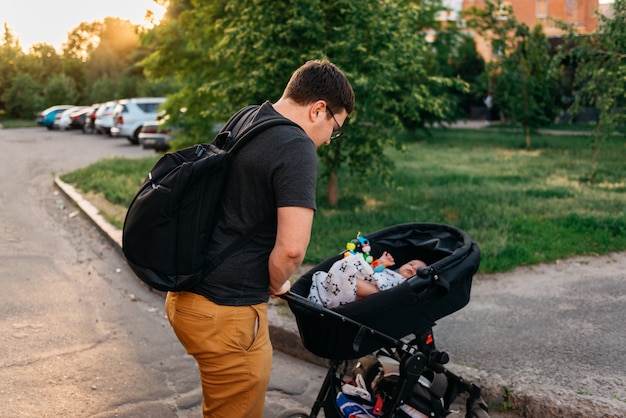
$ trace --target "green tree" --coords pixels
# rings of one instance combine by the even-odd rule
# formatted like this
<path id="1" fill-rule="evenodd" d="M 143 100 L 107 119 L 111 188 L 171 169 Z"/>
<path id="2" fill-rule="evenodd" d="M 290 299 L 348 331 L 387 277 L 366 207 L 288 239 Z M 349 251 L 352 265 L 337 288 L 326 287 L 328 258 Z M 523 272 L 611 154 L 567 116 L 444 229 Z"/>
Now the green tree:
<path id="1" fill-rule="evenodd" d="M 139 45 L 138 27 L 128 21 L 117 18 L 106 18 L 91 23 L 82 22 L 69 33 L 67 41 L 63 45 L 63 53 L 59 54 L 52 45 L 44 43 L 35 44 L 26 55 L 23 51 L 18 40 L 6 23 L 0 42 L 0 108 L 14 113 L 20 112 L 25 104 L 5 103 L 8 98 L 16 99 L 20 88 L 29 89 L 37 84 L 41 87 L 33 98 L 43 97 L 41 106 L 46 106 L 67 103 L 88 104 L 121 98 L 148 95 L 163 95 L 176 90 L 176 85 L 169 80 L 150 81 L 146 79 L 143 68 L 135 65 L 149 53 Z M 16 79 L 19 74 L 29 75 L 31 79 L 26 78 Z"/>
<path id="2" fill-rule="evenodd" d="M 10 89 L 14 79 L 20 71 L 20 63 L 24 55 L 20 45 L 19 41 L 15 36 L 13 32 L 5 22 L 3 36 L 0 45 L 0 108 L 4 109 L 5 105 L 3 98 L 6 92 Z"/>
<path id="3" fill-rule="evenodd" d="M 486 0 L 483 8 L 472 6 L 464 13 L 470 27 L 476 29 L 481 36 L 492 44 L 493 59 L 487 64 L 486 71 L 489 77 L 488 88 L 494 95 L 494 106 L 500 109 L 510 122 L 521 124 L 524 128 L 527 149 L 531 147 L 531 133 L 541 126 L 551 121 L 555 115 L 554 99 L 558 94 L 558 83 L 554 73 L 550 71 L 551 58 L 548 41 L 539 23 L 532 31 L 523 23 L 517 21 L 510 6 L 506 5 L 502 0 Z"/>
<path id="4" fill-rule="evenodd" d="M 103 77 L 107 77 L 117 81 L 128 67 L 133 66 L 136 62 L 137 57 L 135 53 L 139 47 L 139 37 L 136 26 L 129 21 L 117 18 L 108 17 L 101 21 L 97 21 L 90 24 L 80 23 L 68 36 L 68 41 L 65 45 L 65 53 L 71 58 L 85 60 L 85 80 L 90 84 Z"/>
<path id="5" fill-rule="evenodd" d="M 347 163 L 354 172 L 365 175 L 388 174 L 391 165 L 383 152 L 384 146 L 396 143 L 392 133 L 404 128 L 414 129 L 452 118 L 455 100 L 450 93 L 467 87 L 461 80 L 433 75 L 426 70 L 434 52 L 421 34 L 426 22 L 434 23 L 421 12 L 440 2 L 425 1 L 367 2 L 348 0 L 332 2 L 293 0 L 282 2 L 267 0 L 230 0 L 206 2 L 173 0 L 163 23 L 144 38 L 144 43 L 154 51 L 142 64 L 152 77 L 175 76 L 182 86 L 180 92 L 171 96 L 167 106 L 174 123 L 184 126 L 191 141 L 206 141 L 216 122 L 224 121 L 234 110 L 246 104 L 278 99 L 292 71 L 307 60 L 327 58 L 337 64 L 351 80 L 357 97 L 357 109 L 346 125 L 346 137 L 319 151 L 328 179 L 328 201 L 335 205 L 338 198 L 337 172 L 341 164 Z"/>
<path id="6" fill-rule="evenodd" d="M 117 82 L 111 78 L 107 76 L 103 76 L 95 81 L 91 86 L 91 89 L 88 97 L 92 103 L 102 103 L 113 99 L 120 96 L 118 93 L 118 89 Z"/>
<path id="7" fill-rule="evenodd" d="M 541 25 L 536 25 L 530 33 L 526 25 L 520 24 L 516 27 L 517 48 L 501 60 L 501 73 L 497 83 L 496 94 L 502 98 L 502 108 L 509 120 L 521 124 L 524 129 L 527 149 L 531 148 L 531 132 L 536 132 L 539 127 L 550 123 L 556 115 L 555 97 L 558 97 L 558 81 L 551 69 L 551 61 L 548 42 Z"/>
<path id="8" fill-rule="evenodd" d="M 63 56 L 57 53 L 53 45 L 45 43 L 37 43 L 31 47 L 28 57 L 30 62 L 27 66 L 27 71 L 33 76 L 35 80 L 41 84 L 45 83 L 51 75 L 63 73 L 64 67 Z"/>
<path id="9" fill-rule="evenodd" d="M 598 114 L 591 143 L 593 149 L 588 179 L 594 181 L 596 174 L 596 166 L 602 143 L 611 138 L 615 133 L 619 126 L 623 127 L 626 122 L 626 114 L 623 110 L 626 105 L 626 0 L 616 0 L 613 4 L 613 17 L 599 16 L 599 27 L 596 34 L 585 36 L 579 36 L 573 26 L 564 26 L 568 31 L 567 39 L 560 51 L 559 59 L 570 58 L 575 64 L 575 72 L 576 100 L 571 108 L 574 115 L 584 106 L 594 106 Z"/>
<path id="10" fill-rule="evenodd" d="M 73 79 L 63 74 L 53 76 L 44 88 L 44 106 L 50 106 L 58 104 L 75 104 L 78 97 L 78 93 Z"/>
<path id="11" fill-rule="evenodd" d="M 79 89 L 79 100 L 89 103 L 106 101 L 123 97 L 133 97 L 157 94 L 161 91 L 170 91 L 163 82 L 152 83 L 147 80 L 141 67 L 135 65 L 146 56 L 147 51 L 141 48 L 139 41 L 139 28 L 129 21 L 117 18 L 108 17 L 94 22 L 82 22 L 69 33 L 67 42 L 63 45 L 65 68 L 64 72 L 74 80 Z"/>
<path id="12" fill-rule="evenodd" d="M 9 116 L 17 118 L 33 118 L 42 105 L 41 89 L 41 85 L 35 81 L 31 75 L 23 73 L 17 75 L 14 79 L 9 89 L 5 91 L 2 97 L 5 104 L 5 108 Z"/>
<path id="13" fill-rule="evenodd" d="M 91 104 L 88 99 L 90 86 L 86 78 L 85 63 L 79 59 L 68 57 L 64 57 L 63 62 L 63 71 L 62 73 L 71 79 L 76 90 L 76 98 L 74 103 L 81 104 Z"/>
<path id="14" fill-rule="evenodd" d="M 96 49 L 100 42 L 100 35 L 104 30 L 104 21 L 94 21 L 92 22 L 82 22 L 74 28 L 68 33 L 67 41 L 62 46 L 64 56 L 85 61 L 86 61 Z"/>
<path id="15" fill-rule="evenodd" d="M 446 77 L 457 77 L 466 82 L 470 88 L 470 92 L 459 92 L 456 118 L 466 118 L 470 113 L 471 107 L 475 105 L 482 106 L 482 99 L 486 88 L 481 81 L 481 77 L 485 70 L 485 61 L 476 49 L 476 43 L 472 37 L 459 31 L 455 26 L 439 31 L 432 45 L 436 52 L 437 66 L 430 73 L 440 74 Z"/>
<path id="16" fill-rule="evenodd" d="M 513 12 L 512 7 L 501 0 L 485 0 L 483 8 L 473 5 L 463 11 L 463 15 L 466 20 L 469 27 L 475 29 L 487 42 L 491 44 L 492 54 L 495 61 L 516 48 L 514 34 L 519 23 L 515 18 Z"/>

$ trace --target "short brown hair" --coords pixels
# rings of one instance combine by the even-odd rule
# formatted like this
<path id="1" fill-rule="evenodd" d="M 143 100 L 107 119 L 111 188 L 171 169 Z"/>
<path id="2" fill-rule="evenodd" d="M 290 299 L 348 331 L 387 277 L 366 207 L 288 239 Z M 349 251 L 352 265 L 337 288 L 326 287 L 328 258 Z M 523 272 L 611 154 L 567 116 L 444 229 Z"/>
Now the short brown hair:
<path id="1" fill-rule="evenodd" d="M 355 98 L 353 90 L 350 83 L 347 78 L 340 69 L 330 62 L 326 60 L 313 60 L 307 62 L 294 72 L 285 89 L 283 96 L 292 100 L 299 104 L 304 105 L 320 100 L 324 100 L 333 112 L 339 112 L 344 108 L 349 115 L 354 110 L 355 102 Z"/>

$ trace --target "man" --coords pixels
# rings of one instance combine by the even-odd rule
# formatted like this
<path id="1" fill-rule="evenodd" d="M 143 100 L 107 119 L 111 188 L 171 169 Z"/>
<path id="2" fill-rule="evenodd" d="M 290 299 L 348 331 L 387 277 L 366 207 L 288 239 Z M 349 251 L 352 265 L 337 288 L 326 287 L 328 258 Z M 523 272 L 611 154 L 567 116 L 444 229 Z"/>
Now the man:
<path id="1" fill-rule="evenodd" d="M 199 367 L 203 391 L 203 413 L 205 417 L 242 418 L 263 417 L 264 401 L 271 370 L 272 350 L 267 319 L 267 297 L 283 294 L 290 289 L 289 279 L 304 258 L 309 242 L 314 212 L 317 169 L 316 147 L 328 144 L 340 135 L 342 126 L 354 107 L 354 92 L 345 75 L 329 61 L 309 61 L 295 71 L 279 100 L 273 104 L 267 102 L 260 106 L 255 118 L 283 117 L 295 123 L 290 125 L 278 125 L 260 133 L 237 152 L 231 165 L 223 201 L 223 214 L 214 231 L 210 247 L 216 255 L 236 238 L 258 227 L 252 238 L 221 264 L 191 292 L 167 293 L 166 312 L 176 334 L 188 353 L 196 359 Z"/>

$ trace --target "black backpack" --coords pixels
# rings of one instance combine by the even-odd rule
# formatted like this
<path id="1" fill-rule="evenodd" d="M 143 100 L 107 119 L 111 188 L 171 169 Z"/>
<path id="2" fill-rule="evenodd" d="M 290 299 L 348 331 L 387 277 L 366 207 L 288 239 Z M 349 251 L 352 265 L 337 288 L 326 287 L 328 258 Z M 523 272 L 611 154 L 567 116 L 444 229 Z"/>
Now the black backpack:
<path id="1" fill-rule="evenodd" d="M 174 152 L 166 154 L 158 160 L 129 206 L 123 227 L 122 248 L 129 265 L 139 278 L 153 288 L 163 291 L 191 290 L 237 248 L 250 239 L 261 225 L 254 227 L 214 257 L 208 257 L 208 246 L 212 231 L 219 217 L 221 196 L 227 176 L 229 164 L 235 151 L 260 132 L 274 126 L 282 124 L 298 125 L 282 117 L 271 118 L 252 122 L 260 106 L 249 106 L 236 113 L 227 123 L 211 144 L 200 144 Z"/>

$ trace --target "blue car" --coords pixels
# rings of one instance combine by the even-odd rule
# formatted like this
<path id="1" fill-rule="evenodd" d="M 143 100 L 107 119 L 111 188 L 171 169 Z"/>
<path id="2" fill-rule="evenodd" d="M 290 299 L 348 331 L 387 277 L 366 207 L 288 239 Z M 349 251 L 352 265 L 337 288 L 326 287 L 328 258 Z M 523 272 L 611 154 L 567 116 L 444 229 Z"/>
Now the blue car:
<path id="1" fill-rule="evenodd" d="M 46 127 L 49 129 L 53 129 L 53 124 L 55 120 L 56 115 L 58 112 L 62 112 L 72 107 L 72 105 L 57 105 L 48 108 L 41 112 L 40 113 L 37 118 L 36 121 L 38 125 Z"/>

